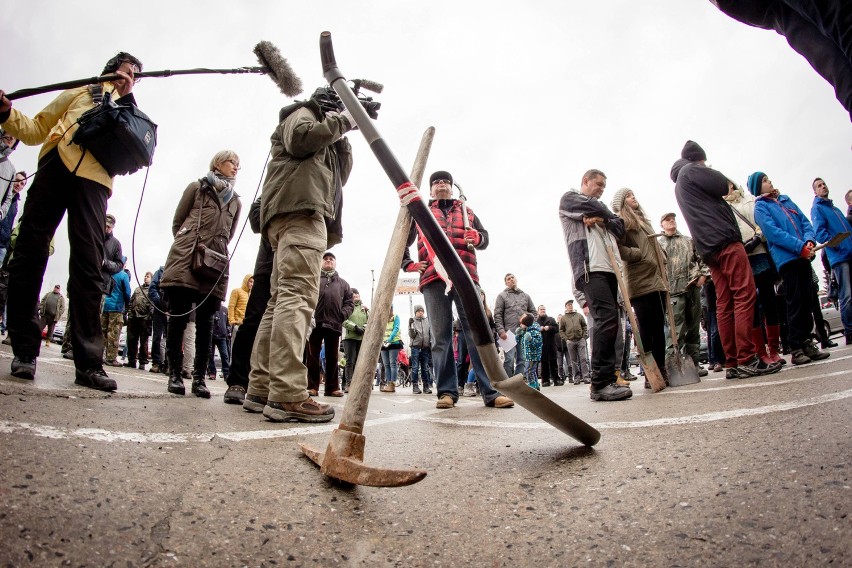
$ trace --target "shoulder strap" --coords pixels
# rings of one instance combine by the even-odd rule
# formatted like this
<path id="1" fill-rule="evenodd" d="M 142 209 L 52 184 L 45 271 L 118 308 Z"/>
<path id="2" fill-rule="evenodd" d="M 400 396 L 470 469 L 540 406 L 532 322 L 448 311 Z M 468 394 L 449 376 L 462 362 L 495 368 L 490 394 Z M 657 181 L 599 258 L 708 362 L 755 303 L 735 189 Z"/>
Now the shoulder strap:
<path id="1" fill-rule="evenodd" d="M 729 205 L 734 214 L 747 224 L 756 234 L 758 232 L 758 228 L 743 215 L 732 205 L 729 202 Z"/>

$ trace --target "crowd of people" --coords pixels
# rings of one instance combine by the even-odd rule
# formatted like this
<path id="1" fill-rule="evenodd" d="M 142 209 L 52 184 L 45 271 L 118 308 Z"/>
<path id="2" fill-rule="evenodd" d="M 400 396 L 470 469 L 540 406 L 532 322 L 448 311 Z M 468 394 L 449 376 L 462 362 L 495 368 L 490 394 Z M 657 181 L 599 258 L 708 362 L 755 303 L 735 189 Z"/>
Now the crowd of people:
<path id="1" fill-rule="evenodd" d="M 424 235 L 412 225 L 400 270 L 418 275 L 423 302 L 405 326 L 398 313 L 371 325 L 369 308 L 339 273 L 332 247 L 342 241 L 342 193 L 354 161 L 346 133 L 358 125 L 329 86 L 281 109 L 262 192 L 249 209 L 249 225 L 262 236 L 254 269 L 228 296 L 229 244 L 236 232 L 243 204 L 235 190 L 241 159 L 232 149 L 215 153 L 202 175 L 189 183 L 178 201 L 172 223 L 173 241 L 163 264 L 132 291 L 121 245 L 112 233 L 117 220 L 106 212 L 113 178 L 94 156 L 76 143 L 59 142 L 77 128 L 77 119 L 95 103 L 91 88 L 66 90 L 33 119 L 18 112 L 0 90 L 0 179 L 5 190 L 0 198 L 0 298 L 6 306 L 13 376 L 33 381 L 44 327 L 50 344 L 53 326 L 66 309 L 60 285 L 37 301 L 56 226 L 67 212 L 70 238 L 69 299 L 63 354 L 75 362 L 76 384 L 109 392 L 118 388 L 103 366 L 121 366 L 116 355 L 122 326 L 127 325 L 127 367 L 168 374 L 167 392 L 184 396 L 186 379 L 196 397 L 211 398 L 206 381 L 216 377 L 213 349 L 217 349 L 228 387 L 223 400 L 276 421 L 327 422 L 335 409 L 313 397 L 342 397 L 348 392 L 367 325 L 383 326 L 381 391 L 395 391 L 399 351 L 410 348 L 412 394 L 436 394 L 438 409 L 454 408 L 460 396 L 479 396 L 487 408 L 512 408 L 515 402 L 494 388 L 473 341 L 468 315 Z M 753 172 L 744 188 L 706 165 L 705 151 L 689 140 L 671 170 L 675 196 L 691 237 L 679 233 L 676 213 L 663 214 L 657 230 L 640 203 L 645 197 L 629 188 L 618 189 L 608 207 L 601 199 L 608 179 L 600 169 L 583 173 L 579 189 L 564 193 L 558 207 L 572 273 L 573 296 L 556 318 L 519 286 L 516 275 L 508 273 L 491 309 L 479 284 L 477 253 L 491 241 L 482 219 L 461 199 L 453 197 L 453 174 L 442 170 L 430 174 L 428 206 L 479 291 L 507 376 L 522 374 L 532 389 L 586 383 L 593 401 L 616 401 L 631 398 L 629 358 L 633 333 L 664 375 L 666 356 L 691 357 L 702 375 L 724 369 L 729 380 L 775 373 L 787 362 L 781 355 L 788 349 L 794 366 L 829 357 L 813 339 L 819 314 L 818 279 L 811 265 L 819 250 L 844 322 L 846 344 L 852 343 L 852 239 L 849 218 L 832 203 L 825 180 L 815 178 L 810 218 L 762 172 Z M 121 104 L 136 105 L 132 90 L 142 62 L 121 52 L 102 70 L 120 78 L 103 84 L 105 94 Z M 29 176 L 15 170 L 8 158 L 19 142 L 43 145 L 19 226 L 12 231 L 19 195 Z M 707 329 L 710 370 L 699 365 L 700 325 Z M 346 360 L 341 382 L 336 371 L 341 347 Z M 632 305 L 638 329 L 632 329 L 625 315 Z M 823 348 L 831 344 L 829 338 L 816 336 Z M 665 320 L 671 306 L 674 330 Z"/>

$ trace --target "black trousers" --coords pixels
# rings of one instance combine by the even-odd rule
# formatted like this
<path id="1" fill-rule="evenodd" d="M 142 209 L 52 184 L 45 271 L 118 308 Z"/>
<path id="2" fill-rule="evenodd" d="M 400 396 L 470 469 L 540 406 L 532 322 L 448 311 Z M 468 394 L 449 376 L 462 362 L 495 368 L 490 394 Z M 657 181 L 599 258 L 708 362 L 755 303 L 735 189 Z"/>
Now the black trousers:
<path id="1" fill-rule="evenodd" d="M 325 394 L 328 395 L 335 391 L 340 390 L 338 366 L 338 356 L 341 337 L 341 332 L 321 327 L 316 327 L 308 338 L 308 348 L 306 352 L 306 362 L 308 378 L 308 390 L 319 390 L 320 385 L 320 372 L 321 368 L 320 353 L 323 343 L 325 344 Z"/>
<path id="2" fill-rule="evenodd" d="M 762 327 L 762 321 L 761 314 L 765 319 L 767 325 L 779 325 L 779 317 L 774 284 L 778 275 L 774 269 L 770 269 L 754 276 L 755 283 L 758 294 L 758 304 L 755 308 L 754 328 Z"/>
<path id="3" fill-rule="evenodd" d="M 237 385 L 247 389 L 249 383 L 250 359 L 255 339 L 259 325 L 271 296 L 270 283 L 271 274 L 253 274 L 254 282 L 248 299 L 243 323 L 236 332 L 233 342 L 230 371 L 225 380 L 229 386 Z"/>
<path id="4" fill-rule="evenodd" d="M 143 365 L 147 364 L 149 359 L 148 346 L 148 340 L 151 334 L 152 324 L 152 318 L 147 318 L 129 317 L 127 321 L 127 334 L 126 338 L 128 363 L 135 364 L 138 356 L 139 363 Z"/>
<path id="5" fill-rule="evenodd" d="M 630 299 L 637 321 L 639 336 L 642 342 L 644 350 L 653 354 L 654 359 L 661 371 L 665 371 L 665 354 L 666 350 L 665 327 L 665 294 L 661 292 L 654 292 Z"/>
<path id="6" fill-rule="evenodd" d="M 552 337 L 545 339 L 545 344 L 542 350 L 542 357 L 540 371 L 540 377 L 542 381 L 556 381 L 559 377 L 557 366 L 556 352 Z"/>
<path id="7" fill-rule="evenodd" d="M 616 360 L 615 345 L 619 329 L 617 294 L 617 281 L 614 273 L 600 272 L 593 272 L 589 274 L 588 281 L 583 288 L 587 301 L 587 305 L 594 322 L 594 332 L 592 336 L 592 365 L 591 376 L 592 388 L 599 390 L 615 382 L 615 364 Z"/>
<path id="8" fill-rule="evenodd" d="M 70 251 L 68 292 L 70 301 L 74 308 L 74 316 L 65 332 L 70 334 L 76 368 L 83 370 L 102 367 L 104 343 L 101 326 L 100 309 L 103 281 L 102 268 L 104 254 L 103 245 L 107 202 L 109 191 L 107 187 L 72 174 L 65 166 L 54 148 L 39 161 L 39 169 L 29 190 L 24 206 L 14 254 L 9 264 L 9 277 L 7 310 L 9 331 L 15 356 L 31 358 L 39 356 L 41 341 L 41 328 L 35 308 L 38 303 L 49 251 L 49 244 L 67 211 Z"/>
<path id="9" fill-rule="evenodd" d="M 166 331 L 168 321 L 167 316 L 159 311 L 155 310 L 152 317 L 152 333 L 151 356 L 151 362 L 161 367 L 164 362 L 162 344 L 162 339 Z"/>
<path id="10" fill-rule="evenodd" d="M 814 305 L 812 297 L 816 294 L 813 283 L 810 262 L 802 258 L 798 258 L 783 265 L 778 271 L 783 279 L 786 291 L 786 299 L 788 330 L 788 339 L 791 350 L 802 349 L 806 341 L 811 338 L 814 327 L 814 319 L 813 315 Z"/>
<path id="11" fill-rule="evenodd" d="M 182 350 L 183 338 L 189 319 L 189 312 L 196 304 L 195 319 L 196 328 L 195 345 L 195 357 L 193 363 L 192 378 L 205 378 L 212 342 L 213 315 L 219 311 L 221 304 L 221 300 L 212 296 L 207 296 L 195 290 L 181 287 L 164 288 L 170 308 L 170 314 L 166 338 L 166 348 L 170 374 L 181 374 L 183 355 Z"/>

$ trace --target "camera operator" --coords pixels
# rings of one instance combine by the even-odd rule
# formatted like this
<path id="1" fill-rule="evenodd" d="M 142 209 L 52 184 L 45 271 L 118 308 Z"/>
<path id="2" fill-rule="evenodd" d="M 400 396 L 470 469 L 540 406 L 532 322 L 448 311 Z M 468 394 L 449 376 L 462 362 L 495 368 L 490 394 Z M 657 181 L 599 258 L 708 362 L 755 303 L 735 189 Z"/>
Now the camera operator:
<path id="1" fill-rule="evenodd" d="M 70 142 L 82 114 L 95 106 L 93 88 L 81 87 L 64 91 L 32 119 L 12 107 L 12 103 L 0 89 L 0 121 L 7 132 L 27 145 L 43 144 L 39 157 L 38 169 L 26 199 L 14 256 L 9 264 L 8 307 L 8 323 L 14 354 L 10 369 L 13 376 L 31 380 L 35 378 L 36 360 L 40 351 L 40 326 L 32 306 L 37 304 L 48 256 L 49 243 L 67 210 L 70 251 L 68 292 L 75 311 L 70 328 L 76 371 L 76 384 L 105 391 L 115 390 L 118 386 L 104 371 L 102 366 L 103 338 L 99 313 L 102 294 L 103 232 L 106 221 L 107 201 L 111 194 L 113 179 L 96 159 L 79 145 Z M 123 78 L 100 84 L 104 94 L 119 104 L 136 104 L 133 94 L 134 75 L 142 70 L 141 62 L 130 54 L 121 52 L 106 63 L 101 74 L 114 73 Z"/>

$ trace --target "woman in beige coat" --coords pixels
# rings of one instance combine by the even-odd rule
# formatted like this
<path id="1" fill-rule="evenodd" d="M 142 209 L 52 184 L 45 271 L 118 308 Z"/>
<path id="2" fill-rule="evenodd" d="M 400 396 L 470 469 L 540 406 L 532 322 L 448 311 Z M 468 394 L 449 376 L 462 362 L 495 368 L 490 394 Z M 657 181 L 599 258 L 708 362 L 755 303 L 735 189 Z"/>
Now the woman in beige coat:
<path id="1" fill-rule="evenodd" d="M 185 395 L 185 389 L 181 375 L 183 360 L 182 343 L 190 312 L 196 309 L 195 353 L 192 372 L 192 393 L 199 397 L 211 398 L 204 379 L 211 347 L 213 316 L 218 312 L 226 294 L 228 281 L 228 264 L 216 275 L 205 274 L 193 268 L 193 260 L 198 246 L 202 245 L 222 255 L 228 256 L 228 244 L 235 233 L 241 207 L 239 196 L 232 190 L 239 167 L 239 158 L 233 151 L 225 150 L 217 153 L 210 162 L 210 171 L 202 178 L 189 184 L 178 203 L 173 222 L 174 241 L 168 255 L 160 285 L 169 307 L 170 315 L 166 343 L 169 371 L 168 393 Z"/>
<path id="2" fill-rule="evenodd" d="M 659 245 L 650 224 L 633 191 L 628 188 L 624 188 L 617 191 L 612 202 L 612 210 L 625 221 L 625 236 L 619 242 L 619 251 L 625 264 L 625 275 L 627 282 L 627 288 L 639 328 L 638 332 L 645 350 L 652 353 L 659 368 L 666 380 L 665 361 L 666 344 L 664 327 L 666 310 L 665 285 L 660 268 L 656 249 Z M 646 379 L 646 388 L 651 388 Z"/>

